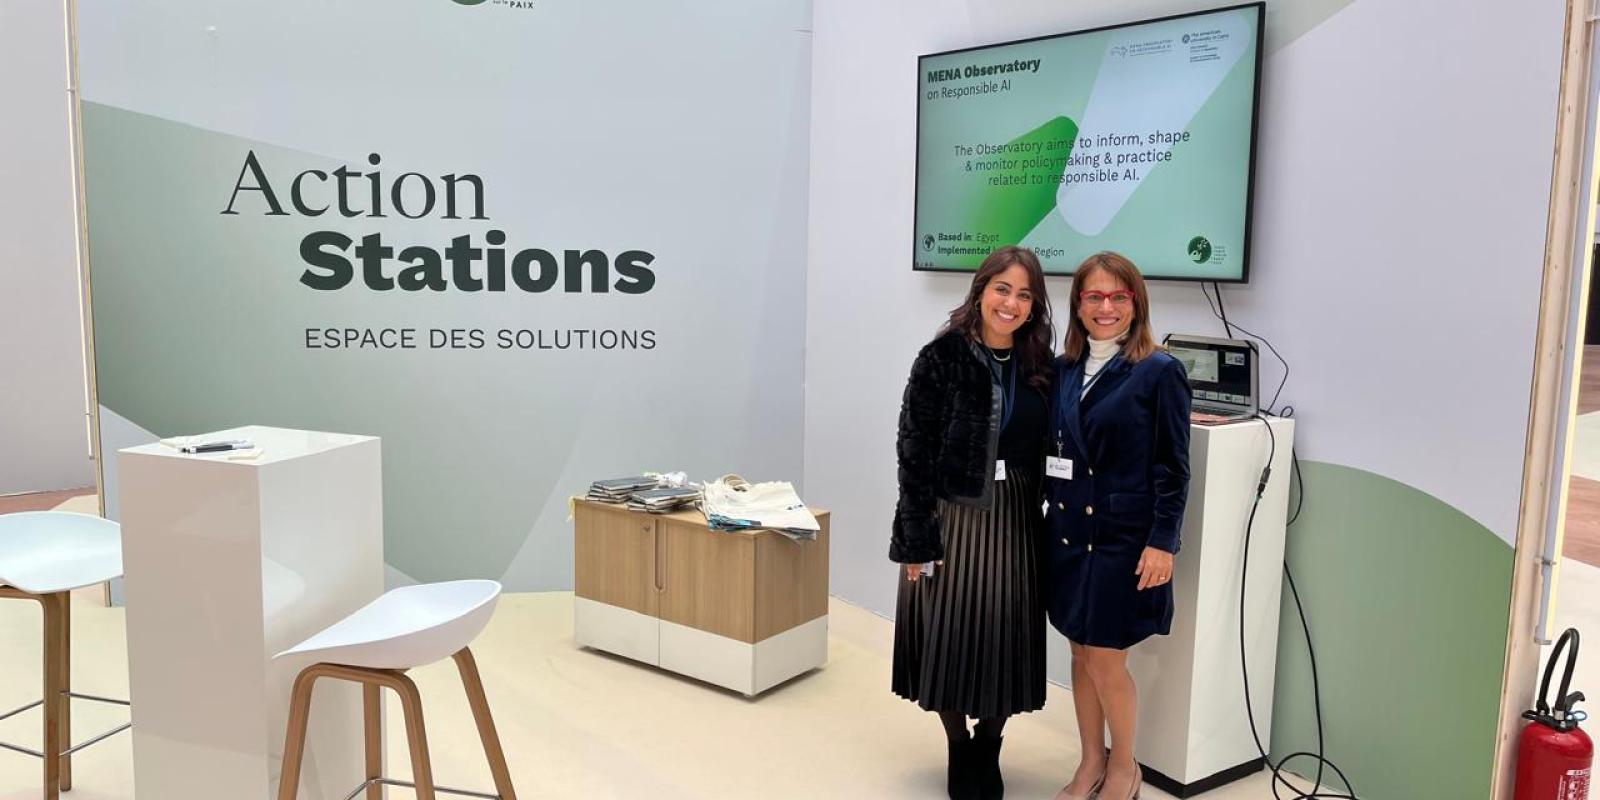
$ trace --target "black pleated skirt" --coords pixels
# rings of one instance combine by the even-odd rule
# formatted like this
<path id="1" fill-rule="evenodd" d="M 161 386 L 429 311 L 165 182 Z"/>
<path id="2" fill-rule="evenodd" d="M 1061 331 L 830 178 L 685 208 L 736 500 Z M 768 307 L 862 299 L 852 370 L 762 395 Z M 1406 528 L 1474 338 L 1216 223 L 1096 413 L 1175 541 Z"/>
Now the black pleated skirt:
<path id="1" fill-rule="evenodd" d="M 917 582 L 906 581 L 904 567 L 900 568 L 893 661 L 892 691 L 930 711 L 959 712 L 974 718 L 998 717 L 1041 709 L 1045 698 L 1045 616 L 1038 584 L 1038 545 L 1042 522 L 1039 476 L 1012 471 L 1007 480 L 996 483 L 994 504 L 988 511 L 939 500 L 938 510 L 946 556 L 943 564 Z"/>

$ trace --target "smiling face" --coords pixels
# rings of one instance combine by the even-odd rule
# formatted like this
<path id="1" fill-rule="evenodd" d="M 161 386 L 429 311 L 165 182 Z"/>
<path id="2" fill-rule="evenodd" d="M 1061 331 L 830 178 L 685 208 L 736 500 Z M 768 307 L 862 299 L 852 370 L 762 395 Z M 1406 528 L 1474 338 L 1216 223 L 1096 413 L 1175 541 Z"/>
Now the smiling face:
<path id="1" fill-rule="evenodd" d="M 1033 295 L 1027 270 L 1022 265 L 1014 264 L 990 279 L 979 300 L 984 342 L 992 347 L 1011 347 L 1014 333 L 1028 320 L 1032 312 Z"/>
<path id="2" fill-rule="evenodd" d="M 1094 269 L 1083 280 L 1079 296 L 1075 299 L 1078 318 L 1092 338 L 1098 340 L 1116 339 L 1126 333 L 1135 320 L 1136 313 L 1132 290 L 1104 269 Z"/>

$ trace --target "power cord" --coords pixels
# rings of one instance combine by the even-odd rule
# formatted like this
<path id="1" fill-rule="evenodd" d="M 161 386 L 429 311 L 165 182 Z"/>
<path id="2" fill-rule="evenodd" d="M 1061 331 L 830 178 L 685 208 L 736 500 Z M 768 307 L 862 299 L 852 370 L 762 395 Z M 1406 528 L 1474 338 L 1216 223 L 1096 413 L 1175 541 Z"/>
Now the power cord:
<path id="1" fill-rule="evenodd" d="M 1358 800 L 1351 783 L 1340 767 L 1325 756 L 1325 729 L 1320 690 L 1320 676 L 1304 607 L 1287 560 L 1282 564 L 1305 638 L 1312 676 L 1317 745 L 1316 752 L 1296 751 L 1273 763 L 1260 736 L 1252 704 L 1247 660 L 1245 618 L 1249 557 L 1255 517 L 1269 480 L 1276 453 L 1276 436 L 1265 416 L 1258 412 L 1253 416 L 1261 421 L 1269 435 L 1269 456 L 1261 474 L 1246 524 L 1243 569 L 1240 588 L 1239 633 L 1240 659 L 1247 715 L 1256 749 L 1272 774 L 1273 795 L 1278 800 Z M 1267 339 L 1228 320 L 1220 284 L 1213 282 L 1212 287 L 1216 295 L 1214 304 L 1202 281 L 1200 287 L 1213 313 L 1222 323 L 1229 338 L 1234 338 L 1236 330 L 1264 344 L 1283 367 L 1283 375 L 1266 410 L 1283 418 L 1293 418 L 1294 406 L 1286 405 L 1274 413 L 1287 381 L 1290 369 L 1287 361 Z M 1286 765 L 1295 760 L 1308 758 L 1316 763 L 1315 785 L 1308 794 L 1285 778 Z M 1286 529 L 1299 519 L 1304 506 L 1306 492 L 1296 449 L 1291 448 L 1292 480 L 1299 488 L 1294 509 L 1286 521 Z M 1323 786 L 1329 768 L 1346 788 L 1346 792 L 1324 791 Z M 1290 794 L 1282 795 L 1281 788 L 1287 788 Z"/>
<path id="2" fill-rule="evenodd" d="M 1289 516 L 1286 522 L 1286 528 L 1292 526 L 1298 519 L 1304 506 L 1305 488 L 1296 449 L 1291 448 L 1292 474 L 1292 487 L 1297 486 L 1295 509 Z M 1277 414 L 1280 418 L 1293 418 L 1295 410 L 1292 405 L 1284 405 Z"/>
<path id="3" fill-rule="evenodd" d="M 1206 292 L 1204 281 L 1199 284 L 1203 295 L 1211 308 L 1213 315 L 1223 322 L 1224 328 L 1226 333 L 1229 338 L 1233 338 L 1232 328 L 1225 315 L 1225 309 L 1220 309 L 1218 304 L 1212 302 L 1211 295 Z M 1221 301 L 1220 285 L 1213 281 L 1213 286 L 1217 287 L 1218 303 Z"/>
<path id="4" fill-rule="evenodd" d="M 1229 338 L 1234 338 L 1233 330 L 1237 330 L 1254 340 L 1258 340 L 1268 348 L 1283 367 L 1283 374 L 1272 398 L 1265 406 L 1268 413 L 1273 413 L 1289 377 L 1289 363 L 1266 338 L 1250 331 L 1235 323 L 1231 323 L 1227 318 L 1220 285 L 1213 281 L 1213 289 L 1216 294 L 1216 303 L 1212 305 L 1210 294 L 1206 292 L 1204 283 L 1200 283 L 1201 290 L 1216 317 L 1221 320 Z"/>
<path id="5" fill-rule="evenodd" d="M 1338 766 L 1323 755 L 1325 746 L 1318 671 L 1304 610 L 1286 561 L 1284 567 L 1306 639 L 1311 662 L 1318 745 L 1317 752 L 1299 751 L 1289 754 L 1274 764 L 1261 738 L 1252 705 L 1247 654 L 1245 643 L 1246 633 L 1247 585 L 1250 550 L 1253 537 L 1253 524 L 1272 471 L 1271 467 L 1276 455 L 1275 433 L 1267 419 L 1258 412 L 1253 417 L 1261 421 L 1269 436 L 1269 456 L 1260 476 L 1246 524 L 1239 611 L 1239 649 L 1246 710 L 1253 740 L 1258 752 L 1272 774 L 1273 796 L 1279 800 L 1359 800 L 1352 789 L 1345 793 L 1322 790 L 1325 768 L 1331 768 L 1346 788 L 1353 786 Z M 1317 764 L 1316 784 L 1309 794 L 1287 780 L 1285 765 L 1294 759 L 1312 758 Z M 1285 795 L 1279 791 L 1285 786 L 1291 794 Z"/>

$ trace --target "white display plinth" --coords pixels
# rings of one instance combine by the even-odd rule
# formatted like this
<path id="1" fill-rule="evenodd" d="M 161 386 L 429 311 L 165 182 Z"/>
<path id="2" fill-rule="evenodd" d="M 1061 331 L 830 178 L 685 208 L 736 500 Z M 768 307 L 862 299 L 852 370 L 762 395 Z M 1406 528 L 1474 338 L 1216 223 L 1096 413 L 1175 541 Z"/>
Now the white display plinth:
<path id="1" fill-rule="evenodd" d="M 1190 454 L 1191 480 L 1181 544 L 1172 581 L 1176 608 L 1170 636 L 1151 637 L 1130 651 L 1128 665 L 1140 690 L 1137 753 L 1151 784 L 1183 798 L 1260 770 L 1260 758 L 1246 713 L 1240 653 L 1240 596 L 1246 525 L 1272 442 L 1262 421 L 1252 421 L 1218 426 L 1192 426 Z M 1270 747 L 1285 534 L 1294 428 L 1292 419 L 1270 418 L 1276 445 L 1269 482 L 1256 512 L 1250 544 L 1245 616 L 1246 655 L 1256 727 L 1264 746 Z"/>
<path id="2" fill-rule="evenodd" d="M 263 800 L 276 795 L 292 681 L 305 663 L 271 658 L 378 597 L 384 589 L 380 442 L 372 437 L 251 426 L 204 437 L 249 439 L 263 449 L 255 460 L 229 460 L 225 455 L 185 455 L 159 443 L 119 451 L 120 489 L 135 783 L 138 796 L 166 800 Z M 316 691 L 300 795 L 305 800 L 338 800 L 364 779 L 361 689 L 353 684 L 323 681 Z"/>

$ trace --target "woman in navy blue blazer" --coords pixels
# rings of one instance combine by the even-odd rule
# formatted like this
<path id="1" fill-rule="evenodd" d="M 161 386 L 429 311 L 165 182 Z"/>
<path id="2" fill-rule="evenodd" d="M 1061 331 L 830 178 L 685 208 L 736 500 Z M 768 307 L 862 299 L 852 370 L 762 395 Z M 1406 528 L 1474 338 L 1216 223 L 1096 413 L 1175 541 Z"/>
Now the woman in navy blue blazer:
<path id="1" fill-rule="evenodd" d="M 1063 356 L 1057 360 L 1052 420 L 1047 442 L 1046 497 L 1048 504 L 1042 557 L 1046 577 L 1045 596 L 1050 623 L 1071 641 L 1073 695 L 1082 744 L 1082 763 L 1058 798 L 1137 799 L 1142 776 L 1134 754 L 1137 691 L 1126 665 L 1127 649 L 1153 634 L 1168 634 L 1173 614 L 1172 577 L 1189 481 L 1190 389 L 1181 363 L 1157 347 L 1151 332 L 1148 295 L 1142 275 L 1126 257 L 1110 252 L 1093 255 L 1076 269 L 1070 295 L 1073 308 Z M 1110 727 L 1111 749 L 1106 748 L 1105 728 Z"/>

